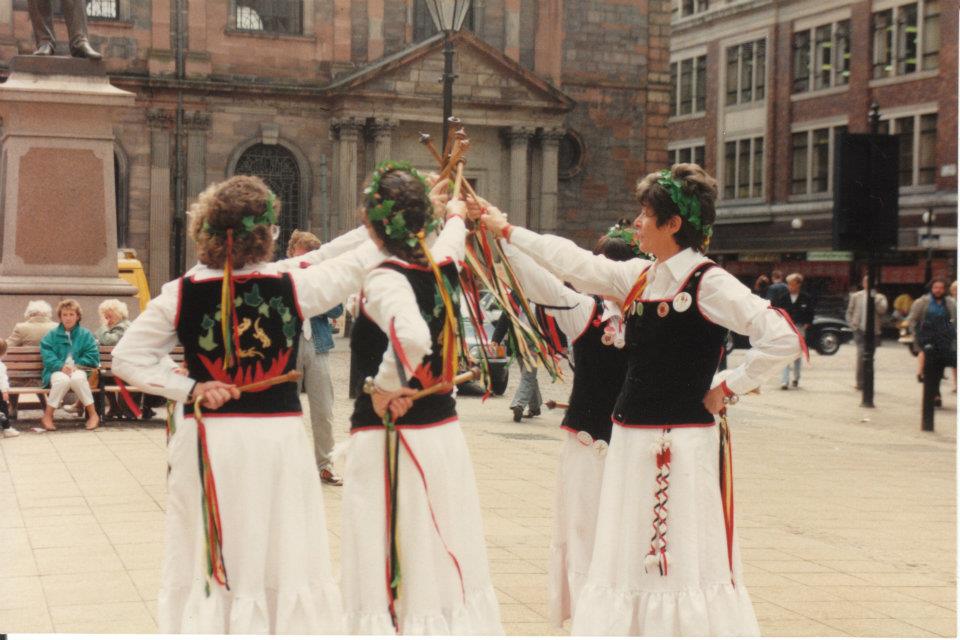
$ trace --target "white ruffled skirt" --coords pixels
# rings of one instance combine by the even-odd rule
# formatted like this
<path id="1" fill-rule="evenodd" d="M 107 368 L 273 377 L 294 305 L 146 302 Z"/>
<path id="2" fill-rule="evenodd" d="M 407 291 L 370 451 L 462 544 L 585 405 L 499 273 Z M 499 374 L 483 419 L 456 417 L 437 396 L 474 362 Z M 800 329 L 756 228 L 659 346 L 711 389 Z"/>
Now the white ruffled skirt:
<path id="1" fill-rule="evenodd" d="M 730 570 L 719 486 L 719 441 L 717 428 L 674 428 L 670 433 L 672 458 L 667 493 L 667 529 L 665 535 L 669 557 L 667 576 L 655 568 L 647 572 L 645 560 L 651 547 L 657 471 L 654 447 L 663 432 L 657 429 L 632 429 L 614 425 L 604 471 L 594 548 L 588 578 L 576 603 L 571 635 L 648 636 L 757 636 L 761 634 L 750 599 L 743 582 L 740 554 L 735 539 L 733 547 L 733 577 Z"/>
<path id="2" fill-rule="evenodd" d="M 399 461 L 397 523 L 401 583 L 396 608 L 400 632 L 405 635 L 503 635 L 497 599 L 490 577 L 480 507 L 472 464 L 458 420 L 440 426 L 402 431 L 424 475 L 402 446 Z M 395 631 L 390 618 L 386 577 L 385 480 L 384 464 L 385 436 L 383 429 L 353 432 L 347 454 L 342 507 L 343 531 L 341 550 L 342 582 L 347 634 L 393 635 Z"/>
<path id="3" fill-rule="evenodd" d="M 566 437 L 562 446 L 556 486 L 554 528 L 548 573 L 548 617 L 550 622 L 558 627 L 573 616 L 579 594 L 586 580 L 592 555 L 605 456 L 596 447 L 585 445 L 578 441 L 576 433 L 565 431 Z"/>
<path id="4" fill-rule="evenodd" d="M 206 553 L 198 465 L 196 421 L 182 416 L 168 445 L 169 468 L 165 544 L 158 608 L 160 633 L 224 634 L 339 634 L 344 630 L 340 592 L 332 576 L 322 493 L 310 446 L 300 416 L 256 418 L 205 417 L 208 448 L 217 491 L 223 531 L 223 553 L 230 591 L 212 581 L 207 595 Z"/>

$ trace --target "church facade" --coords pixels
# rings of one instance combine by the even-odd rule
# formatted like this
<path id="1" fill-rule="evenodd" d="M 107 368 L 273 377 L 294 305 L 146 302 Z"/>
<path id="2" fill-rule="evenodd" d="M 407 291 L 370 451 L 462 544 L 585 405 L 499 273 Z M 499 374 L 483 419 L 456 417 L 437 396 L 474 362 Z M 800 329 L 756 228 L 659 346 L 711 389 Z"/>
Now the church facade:
<path id="1" fill-rule="evenodd" d="M 205 3 L 182 0 L 88 0 L 91 42 L 102 53 L 112 84 L 136 94 L 136 106 L 122 112 L 115 123 L 118 245 L 135 249 L 146 267 L 152 291 L 193 263 L 195 251 L 185 236 L 185 209 L 206 185 L 240 173 L 263 176 L 283 201 L 282 242 L 294 228 L 309 229 L 325 240 L 355 225 L 362 181 L 378 161 L 388 158 L 409 160 L 426 170 L 435 166 L 431 154 L 418 142 L 421 131 L 441 139 L 443 45 L 421 0 L 225 0 Z M 479 192 L 531 228 L 560 233 L 587 245 L 620 217 L 636 215 L 633 187 L 638 176 L 667 164 L 670 6 L 668 0 L 629 3 L 595 0 L 479 0 L 472 3 L 464 30 L 454 36 L 455 58 L 454 112 L 463 122 L 472 145 L 465 172 Z M 14 55 L 33 52 L 32 36 L 24 0 L 0 0 L 0 55 L 6 68 Z M 55 24 L 59 39 L 66 40 L 61 18 Z"/>

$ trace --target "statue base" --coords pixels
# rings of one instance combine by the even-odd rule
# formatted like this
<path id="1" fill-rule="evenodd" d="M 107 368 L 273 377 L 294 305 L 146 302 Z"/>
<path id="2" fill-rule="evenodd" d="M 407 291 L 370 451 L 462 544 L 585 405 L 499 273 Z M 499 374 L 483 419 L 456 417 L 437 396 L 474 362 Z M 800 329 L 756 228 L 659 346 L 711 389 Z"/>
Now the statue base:
<path id="1" fill-rule="evenodd" d="M 133 287 L 118 277 L 117 262 L 113 121 L 116 110 L 134 105 L 134 95 L 110 85 L 102 62 L 62 56 L 18 56 L 12 59 L 10 79 L 0 86 L 0 114 L 3 120 L 0 199 L 4 211 L 0 247 L 0 336 L 20 318 L 28 298 L 45 298 L 52 304 L 69 297 L 86 300 L 84 324 L 89 328 L 96 327 L 95 305 L 104 298 L 117 297 L 128 303 L 132 317 L 139 311 Z"/>

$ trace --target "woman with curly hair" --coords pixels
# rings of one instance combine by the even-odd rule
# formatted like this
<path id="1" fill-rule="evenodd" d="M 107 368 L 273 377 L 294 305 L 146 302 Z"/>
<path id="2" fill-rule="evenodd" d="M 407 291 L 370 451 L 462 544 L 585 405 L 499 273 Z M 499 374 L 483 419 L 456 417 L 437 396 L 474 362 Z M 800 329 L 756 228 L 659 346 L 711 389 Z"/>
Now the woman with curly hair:
<path id="1" fill-rule="evenodd" d="M 321 634 L 342 633 L 342 603 L 331 569 L 322 494 L 315 462 L 303 426 L 298 386 L 294 380 L 241 393 L 237 387 L 259 382 L 266 384 L 294 370 L 303 319 L 326 311 L 359 287 L 366 271 L 384 258 L 361 227 L 294 260 L 270 263 L 279 229 L 280 203 L 259 177 L 237 176 L 205 190 L 191 209 L 191 234 L 197 243 L 199 264 L 182 277 L 168 283 L 129 328 L 113 352 L 113 372 L 127 382 L 190 406 L 176 415 L 168 444 L 169 465 L 165 549 L 158 608 L 161 633 Z M 179 374 L 166 356 L 177 342 L 183 345 L 188 375 Z M 300 268 L 304 260 L 314 266 Z"/>
<path id="2" fill-rule="evenodd" d="M 718 431 L 715 418 L 734 397 L 756 388 L 766 376 L 799 354 L 803 343 L 789 321 L 731 275 L 702 255 L 715 219 L 716 182 L 697 165 L 679 164 L 639 180 L 636 190 L 641 210 L 635 221 L 640 249 L 656 258 L 617 262 L 581 249 L 570 241 L 509 225 L 501 212 L 492 209 L 482 218 L 488 228 L 582 291 L 623 300 L 627 373 L 612 413 L 612 434 L 604 469 L 590 570 L 575 607 L 571 632 L 575 635 L 759 635 L 759 628 L 743 579 L 733 525 L 729 483 L 721 492 Z M 742 365 L 714 378 L 727 329 L 748 335 L 753 346 Z"/>
<path id="3" fill-rule="evenodd" d="M 455 373 L 459 303 L 458 268 L 464 256 L 466 203 L 455 199 L 443 206 L 445 182 L 436 184 L 429 200 L 425 181 L 408 165 L 388 161 L 376 169 L 366 190 L 365 215 L 372 239 L 391 256 L 366 276 L 361 294 L 361 306 L 350 340 L 361 383 L 351 420 L 351 442 L 345 469 L 341 559 L 348 634 L 467 635 L 502 635 L 498 604 L 489 574 L 478 494 L 469 454 L 458 420 L 452 386 L 411 403 L 410 394 L 451 379 Z M 434 242 L 432 230 L 444 216 L 447 223 Z"/>

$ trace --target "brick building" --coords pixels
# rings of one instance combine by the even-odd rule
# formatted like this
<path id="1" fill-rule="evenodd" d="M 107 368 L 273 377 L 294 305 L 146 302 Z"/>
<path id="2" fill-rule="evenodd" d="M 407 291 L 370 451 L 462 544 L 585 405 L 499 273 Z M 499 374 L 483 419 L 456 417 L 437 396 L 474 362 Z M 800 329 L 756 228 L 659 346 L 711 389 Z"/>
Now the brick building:
<path id="1" fill-rule="evenodd" d="M 183 188 L 187 203 L 206 185 L 238 172 L 264 176 L 284 202 L 283 239 L 295 227 L 310 228 L 324 238 L 353 226 L 361 183 L 376 161 L 386 158 L 408 159 L 427 169 L 434 164 L 416 135 L 425 130 L 440 138 L 442 47 L 422 0 L 231 0 L 204 2 L 181 0 L 87 0 L 91 41 L 103 53 L 112 84 L 137 94 L 137 105 L 115 123 L 119 245 L 135 248 L 147 266 L 152 290 L 192 261 L 192 246 L 181 246 L 183 216 L 173 197 Z M 638 175 L 666 162 L 669 0 L 630 3 L 614 0 L 477 0 L 472 3 L 465 30 L 456 36 L 454 111 L 464 121 L 473 145 L 466 173 L 484 195 L 532 227 L 567 234 L 586 243 L 618 217 L 635 211 L 631 188 Z M 25 0 L 0 0 L 0 54 L 6 66 L 12 56 L 34 50 Z M 65 23 L 56 20 L 56 32 L 65 41 Z"/>
<path id="2" fill-rule="evenodd" d="M 877 100 L 882 114 L 881 131 L 900 135 L 900 214 L 899 255 L 882 269 L 881 280 L 887 293 L 918 292 L 924 276 L 927 227 L 922 221 L 923 211 L 933 212 L 934 272 L 955 276 L 957 189 L 957 3 L 945 0 L 677 0 L 672 5 L 670 129 L 669 153 L 674 161 L 693 158 L 719 179 L 721 187 L 720 219 L 711 248 L 732 272 L 749 281 L 774 267 L 805 272 L 814 292 L 837 298 L 859 279 L 848 256 L 831 254 L 832 195 L 834 144 L 839 131 L 867 133 L 869 105 Z"/>

